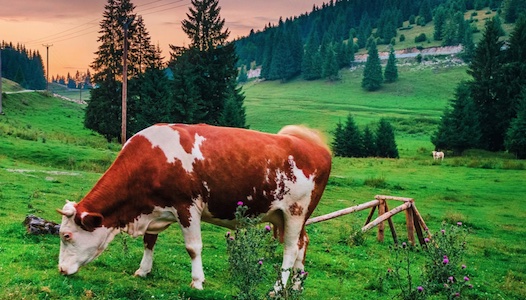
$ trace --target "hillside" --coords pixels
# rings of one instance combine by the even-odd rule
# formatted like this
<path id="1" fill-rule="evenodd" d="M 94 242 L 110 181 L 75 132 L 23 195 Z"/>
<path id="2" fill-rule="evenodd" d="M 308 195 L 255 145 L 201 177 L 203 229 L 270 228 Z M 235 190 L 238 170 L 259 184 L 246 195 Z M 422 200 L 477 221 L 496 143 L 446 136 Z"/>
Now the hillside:
<path id="1" fill-rule="evenodd" d="M 330 132 L 337 121 L 352 112 L 360 126 L 375 123 L 380 116 L 385 116 L 395 123 L 401 159 L 364 159 L 334 158 L 329 185 L 315 214 L 320 215 L 368 201 L 377 194 L 413 197 L 432 233 L 440 234 L 441 227 L 448 231 L 460 221 L 466 229 L 467 250 L 461 262 L 467 266 L 464 271 L 475 288 L 463 290 L 463 297 L 470 299 L 523 299 L 526 295 L 524 266 L 526 259 L 523 221 L 525 217 L 521 197 L 526 192 L 524 184 L 524 163 L 499 154 L 473 152 L 461 157 L 448 157 L 442 162 L 433 162 L 429 137 L 456 83 L 466 77 L 465 66 L 442 68 L 412 65 L 401 68 L 400 83 L 366 95 L 359 86 L 360 69 L 345 71 L 340 82 L 333 83 L 324 81 L 308 82 L 297 80 L 284 84 L 277 82 L 252 82 L 245 86 L 248 125 L 253 129 L 275 132 L 284 124 L 301 123 L 322 129 L 330 140 Z M 76 276 L 64 277 L 57 272 L 58 236 L 28 235 L 22 221 L 26 215 L 32 214 L 60 223 L 60 216 L 55 210 L 63 205 L 65 199 L 79 201 L 92 187 L 117 154 L 120 144 L 106 142 L 103 137 L 83 128 L 83 105 L 33 92 L 7 95 L 4 108 L 6 114 L 0 117 L 0 240 L 2 256 L 0 260 L 0 299 L 92 299 L 235 299 L 237 292 L 226 272 L 228 268 L 224 238 L 226 229 L 203 223 L 203 259 L 207 280 L 204 292 L 192 289 L 187 284 L 190 280 L 190 263 L 179 229 L 176 225 L 159 235 L 152 274 L 145 278 L 132 277 L 141 260 L 143 241 L 121 234 L 99 258 L 83 268 Z M 388 233 L 384 243 L 377 242 L 374 231 L 363 234 L 360 244 L 351 238 L 362 225 L 368 214 L 364 211 L 307 227 L 310 238 L 306 266 L 309 275 L 305 285 L 304 299 L 394 299 L 400 294 L 397 283 L 388 274 L 397 258 Z M 418 251 L 410 251 L 414 285 L 420 284 L 420 267 L 422 260 Z M 400 242 L 407 241 L 404 214 L 393 217 Z M 271 287 L 274 277 L 271 269 L 260 289 L 263 295 Z M 266 261 L 262 266 L 270 270 L 277 261 Z"/>
<path id="2" fill-rule="evenodd" d="M 17 83 L 8 79 L 4 78 L 2 78 L 2 92 L 8 93 L 10 92 L 14 92 L 23 90 L 23 87 L 22 87 Z"/>

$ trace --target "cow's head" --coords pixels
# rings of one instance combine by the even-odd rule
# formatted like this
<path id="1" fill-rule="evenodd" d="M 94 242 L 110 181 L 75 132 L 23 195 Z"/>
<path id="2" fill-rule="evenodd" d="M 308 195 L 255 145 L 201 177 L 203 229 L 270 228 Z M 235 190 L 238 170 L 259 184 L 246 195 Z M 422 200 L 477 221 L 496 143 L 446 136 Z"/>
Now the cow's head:
<path id="1" fill-rule="evenodd" d="M 100 255 L 118 232 L 118 230 L 113 228 L 109 228 L 102 226 L 103 216 L 97 213 L 83 212 L 78 213 L 76 202 L 67 201 L 63 209 L 57 211 L 63 215 L 60 230 L 60 246 L 59 263 L 58 267 L 60 272 L 65 275 L 70 275 L 76 273 L 80 267 L 90 262 Z"/>

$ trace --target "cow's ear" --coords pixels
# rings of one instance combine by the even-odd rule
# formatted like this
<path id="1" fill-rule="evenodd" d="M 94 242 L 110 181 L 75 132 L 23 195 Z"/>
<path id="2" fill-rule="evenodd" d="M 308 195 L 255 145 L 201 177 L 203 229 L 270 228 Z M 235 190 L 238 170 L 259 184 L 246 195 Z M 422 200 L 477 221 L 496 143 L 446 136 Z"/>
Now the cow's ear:
<path id="1" fill-rule="evenodd" d="M 101 214 L 97 213 L 83 213 L 81 216 L 81 223 L 88 231 L 92 231 L 96 228 L 101 226 L 102 225 L 103 217 Z"/>

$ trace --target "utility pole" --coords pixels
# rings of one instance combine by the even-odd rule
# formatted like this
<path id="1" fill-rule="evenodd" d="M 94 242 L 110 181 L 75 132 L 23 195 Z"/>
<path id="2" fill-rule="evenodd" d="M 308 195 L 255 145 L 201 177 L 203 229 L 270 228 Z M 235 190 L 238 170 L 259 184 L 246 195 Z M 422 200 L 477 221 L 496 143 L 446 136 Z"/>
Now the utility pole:
<path id="1" fill-rule="evenodd" d="M 46 73 L 46 91 L 49 91 L 49 47 L 53 46 L 53 44 L 43 44 L 44 47 L 46 47 L 47 60 Z"/>
<path id="2" fill-rule="evenodd" d="M 126 136 L 127 111 L 127 63 L 128 41 L 128 27 L 132 22 L 135 16 L 130 16 L 123 22 L 124 36 L 123 62 L 123 72 L 122 95 L 122 109 L 121 116 L 122 120 L 121 129 L 121 143 L 124 145 L 127 139 Z"/>

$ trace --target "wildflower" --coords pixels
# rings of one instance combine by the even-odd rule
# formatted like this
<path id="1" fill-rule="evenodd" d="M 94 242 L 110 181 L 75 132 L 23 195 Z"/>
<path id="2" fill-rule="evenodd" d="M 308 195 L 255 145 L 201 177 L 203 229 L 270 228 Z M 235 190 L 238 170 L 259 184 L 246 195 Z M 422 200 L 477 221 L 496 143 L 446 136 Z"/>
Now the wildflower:
<path id="1" fill-rule="evenodd" d="M 402 245 L 403 248 L 406 248 L 407 245 L 406 242 L 403 242 Z"/>
<path id="2" fill-rule="evenodd" d="M 430 241 L 430 239 L 426 237 L 424 240 L 425 243 L 429 243 Z"/>
<path id="3" fill-rule="evenodd" d="M 459 292 L 455 293 L 454 297 L 455 296 L 456 297 L 460 297 L 460 293 Z"/>
<path id="4" fill-rule="evenodd" d="M 446 265 L 449 263 L 449 260 L 446 256 L 443 260 L 443 264 Z"/>
<path id="5" fill-rule="evenodd" d="M 469 281 L 470 280 L 469 277 L 465 276 L 464 279 L 464 281 Z"/>
<path id="6" fill-rule="evenodd" d="M 261 261 L 260 259 L 258 262 L 259 265 L 262 265 L 263 263 L 262 259 Z"/>
<path id="7" fill-rule="evenodd" d="M 418 286 L 417 289 L 419 292 L 423 292 L 424 288 L 422 286 Z"/>
<path id="8" fill-rule="evenodd" d="M 458 227 L 459 226 L 462 226 L 462 222 L 457 222 Z"/>
<path id="9" fill-rule="evenodd" d="M 229 230 L 226 234 L 226 237 L 230 237 L 231 233 Z"/>
<path id="10" fill-rule="evenodd" d="M 268 225 L 266 225 L 265 228 L 266 231 L 271 231 L 271 227 Z"/>
<path id="11" fill-rule="evenodd" d="M 467 286 L 471 289 L 474 287 L 472 286 L 474 285 L 470 284 Z"/>
<path id="12" fill-rule="evenodd" d="M 238 201 L 240 202 L 237 202 L 238 207 L 239 206 L 243 206 L 243 202 L 242 201 Z"/>
<path id="13" fill-rule="evenodd" d="M 463 269 L 467 268 L 465 267 L 467 266 L 463 264 L 461 267 Z"/>
<path id="14" fill-rule="evenodd" d="M 454 280 L 454 278 L 455 277 L 452 276 L 448 277 L 448 282 L 451 282 L 451 284 Z"/>
<path id="15" fill-rule="evenodd" d="M 441 231 L 442 234 L 445 234 L 445 230 L 443 228 Z"/>

